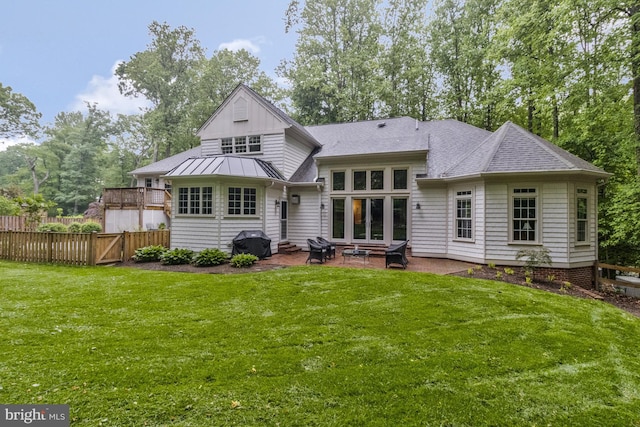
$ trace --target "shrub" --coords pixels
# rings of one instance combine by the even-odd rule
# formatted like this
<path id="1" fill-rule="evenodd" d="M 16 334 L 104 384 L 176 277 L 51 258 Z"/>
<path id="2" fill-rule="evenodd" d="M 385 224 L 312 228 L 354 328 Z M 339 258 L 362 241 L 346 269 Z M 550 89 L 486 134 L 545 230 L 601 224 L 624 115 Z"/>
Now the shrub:
<path id="1" fill-rule="evenodd" d="M 231 258 L 230 263 L 233 267 L 240 268 L 246 268 L 251 266 L 258 261 L 258 257 L 254 255 L 250 254 L 237 254 Z"/>
<path id="2" fill-rule="evenodd" d="M 82 229 L 82 225 L 84 224 L 78 222 L 74 222 L 70 224 L 69 223 L 68 230 L 69 232 L 76 233 L 80 233 Z"/>
<path id="3" fill-rule="evenodd" d="M 191 264 L 194 256 L 194 251 L 190 249 L 182 248 L 177 248 L 170 250 L 166 251 L 161 255 L 160 260 L 162 264 L 169 265 Z"/>
<path id="4" fill-rule="evenodd" d="M 219 265 L 225 262 L 228 258 L 227 254 L 221 250 L 216 248 L 217 249 L 205 249 L 198 253 L 195 257 L 193 261 L 194 265 L 202 267 L 207 266 L 212 266 Z"/>
<path id="5" fill-rule="evenodd" d="M 136 248 L 133 258 L 134 262 L 152 262 L 159 261 L 161 256 L 167 249 L 160 245 L 152 245 L 137 249 Z"/>
<path id="6" fill-rule="evenodd" d="M 53 222 L 55 223 L 45 223 L 41 224 L 37 227 L 36 231 L 41 232 L 67 232 L 67 226 L 61 223 L 57 223 Z"/>
<path id="7" fill-rule="evenodd" d="M 536 268 L 537 268 L 542 264 L 551 265 L 552 263 L 551 258 L 549 254 L 549 249 L 543 247 L 539 249 L 522 249 L 517 252 L 516 256 L 516 260 L 524 259 L 524 267 L 525 271 L 533 277 Z"/>
<path id="8" fill-rule="evenodd" d="M 81 225 L 81 232 L 85 233 L 98 232 L 98 233 L 102 231 L 102 227 L 101 224 L 94 222 L 87 222 Z"/>

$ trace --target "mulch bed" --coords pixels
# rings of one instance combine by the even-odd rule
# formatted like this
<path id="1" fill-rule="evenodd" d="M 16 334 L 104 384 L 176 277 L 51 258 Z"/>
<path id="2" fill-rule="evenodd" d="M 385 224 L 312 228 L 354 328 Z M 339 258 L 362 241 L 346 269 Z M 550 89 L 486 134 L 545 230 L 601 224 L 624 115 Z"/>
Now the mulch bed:
<path id="1" fill-rule="evenodd" d="M 514 268 L 514 274 L 502 274 L 502 278 L 496 279 L 496 273 L 500 270 L 484 266 L 480 268 L 475 268 L 471 276 L 467 270 L 452 274 L 461 277 L 469 277 L 492 280 L 496 280 L 517 285 L 580 298 L 592 298 L 601 300 L 618 307 L 640 318 L 640 299 L 635 298 L 613 292 L 600 291 L 589 289 L 585 289 L 575 285 L 567 287 L 561 283 L 538 279 L 527 284 L 523 268 Z M 218 266 L 208 267 L 198 267 L 191 265 L 164 265 L 159 262 L 137 263 L 131 261 L 115 264 L 118 266 L 139 268 L 149 270 L 192 273 L 209 274 L 231 274 L 260 272 L 286 268 L 286 265 L 270 263 L 268 259 L 259 261 L 251 267 L 243 268 L 236 268 L 227 263 Z"/>

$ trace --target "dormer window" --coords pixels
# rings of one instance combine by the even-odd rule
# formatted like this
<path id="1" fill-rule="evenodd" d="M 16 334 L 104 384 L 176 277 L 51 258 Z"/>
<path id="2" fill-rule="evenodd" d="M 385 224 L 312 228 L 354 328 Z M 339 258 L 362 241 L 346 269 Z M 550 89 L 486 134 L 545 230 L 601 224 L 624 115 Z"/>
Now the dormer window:
<path id="1" fill-rule="evenodd" d="M 229 138 L 221 138 L 221 150 L 222 154 L 254 153 L 260 153 L 262 150 L 261 135 L 253 135 L 249 136 L 245 136 Z"/>

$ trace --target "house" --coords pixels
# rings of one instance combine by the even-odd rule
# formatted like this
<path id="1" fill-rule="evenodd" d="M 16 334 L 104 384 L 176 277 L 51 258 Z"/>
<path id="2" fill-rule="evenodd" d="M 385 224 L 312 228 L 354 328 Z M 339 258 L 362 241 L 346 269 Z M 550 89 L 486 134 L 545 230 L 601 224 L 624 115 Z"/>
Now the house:
<path id="1" fill-rule="evenodd" d="M 303 127 L 245 85 L 239 85 L 198 131 L 201 146 L 131 172 L 138 180 L 137 191 L 165 191 L 165 183 L 171 183 L 171 209 L 158 208 L 164 222 L 171 225 L 171 246 L 199 250 L 216 247 L 230 252 L 232 239 L 242 230 L 262 230 L 272 239 L 272 253 L 284 241 L 306 248 L 306 239 L 322 236 L 340 244 L 382 245 L 409 240 L 412 256 L 445 258 L 495 265 L 521 265 L 514 257 L 521 248 L 548 248 L 556 277 L 576 283 L 589 284 L 597 256 L 597 188 L 610 174 L 508 121 L 494 133 L 454 120 L 420 122 L 408 117 Z M 121 208 L 106 208 L 106 229 L 123 215 Z M 139 226 L 148 219 L 137 219 Z"/>

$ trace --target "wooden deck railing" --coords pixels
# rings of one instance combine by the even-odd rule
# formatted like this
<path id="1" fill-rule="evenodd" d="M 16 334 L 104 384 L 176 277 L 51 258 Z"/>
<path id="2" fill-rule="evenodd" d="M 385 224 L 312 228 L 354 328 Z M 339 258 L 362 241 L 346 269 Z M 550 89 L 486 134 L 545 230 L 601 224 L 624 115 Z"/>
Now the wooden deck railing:
<path id="1" fill-rule="evenodd" d="M 598 288 L 602 288 L 608 286 L 621 286 L 633 288 L 640 288 L 640 283 L 635 283 L 630 281 L 626 281 L 617 280 L 618 276 L 618 272 L 627 272 L 640 274 L 640 268 L 621 266 L 597 262 L 596 265 Z"/>
<path id="2" fill-rule="evenodd" d="M 54 263 L 74 265 L 92 265 L 118 262 L 131 259 L 136 249 L 151 245 L 161 245 L 169 248 L 170 238 L 170 230 L 165 230 L 152 231 L 115 233 L 67 233 L 16 231 L 0 231 L 0 259 L 24 262 Z"/>
<path id="3" fill-rule="evenodd" d="M 107 208 L 125 209 L 126 208 L 164 208 L 167 200 L 171 201 L 171 194 L 164 189 L 141 187 L 135 188 L 106 188 L 103 190 L 102 201 Z"/>

